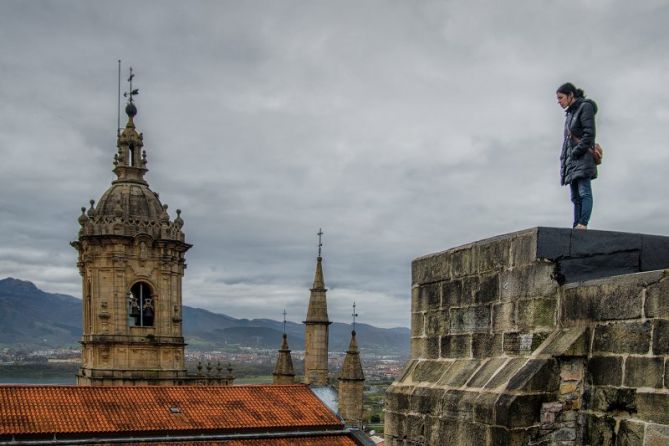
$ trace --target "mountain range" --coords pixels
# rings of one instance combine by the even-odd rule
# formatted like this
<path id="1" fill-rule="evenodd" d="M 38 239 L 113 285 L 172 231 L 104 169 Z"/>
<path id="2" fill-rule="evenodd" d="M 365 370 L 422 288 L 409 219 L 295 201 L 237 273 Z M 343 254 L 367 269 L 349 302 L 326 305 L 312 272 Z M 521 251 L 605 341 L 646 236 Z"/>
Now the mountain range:
<path id="1" fill-rule="evenodd" d="M 12 278 L 0 279 L 0 347 L 12 347 L 30 350 L 53 348 L 77 347 L 82 331 L 82 317 L 81 300 L 72 296 L 45 292 L 31 282 Z M 213 350 L 235 346 L 272 349 L 278 349 L 283 331 L 283 322 L 266 319 L 240 319 L 198 308 L 183 306 L 183 330 L 188 349 L 197 350 Z M 355 324 L 359 346 L 362 351 L 382 353 L 408 354 L 410 341 L 410 329 L 402 327 L 386 329 L 364 324 Z M 330 326 L 329 341 L 330 351 L 345 351 L 350 340 L 351 324 L 334 323 Z M 302 350 L 304 345 L 304 325 L 287 321 L 286 328 L 291 350 Z"/>

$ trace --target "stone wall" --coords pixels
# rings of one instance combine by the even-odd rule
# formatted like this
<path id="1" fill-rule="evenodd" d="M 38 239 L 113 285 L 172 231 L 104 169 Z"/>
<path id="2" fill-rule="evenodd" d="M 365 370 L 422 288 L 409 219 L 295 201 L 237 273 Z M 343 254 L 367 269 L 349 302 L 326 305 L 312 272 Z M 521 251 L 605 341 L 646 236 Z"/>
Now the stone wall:
<path id="1" fill-rule="evenodd" d="M 412 357 L 401 376 L 389 389 L 386 396 L 386 444 L 434 445 L 615 444 L 638 445 L 669 444 L 669 420 L 669 280 L 660 269 L 669 267 L 669 238 L 622 233 L 545 228 L 536 228 L 490 239 L 416 259 L 412 265 Z"/>

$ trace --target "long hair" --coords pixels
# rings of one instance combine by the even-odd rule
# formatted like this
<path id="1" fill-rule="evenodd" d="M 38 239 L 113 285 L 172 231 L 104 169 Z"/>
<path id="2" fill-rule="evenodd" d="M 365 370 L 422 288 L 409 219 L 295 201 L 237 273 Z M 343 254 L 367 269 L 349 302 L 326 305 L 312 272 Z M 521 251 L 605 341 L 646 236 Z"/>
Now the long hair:
<path id="1" fill-rule="evenodd" d="M 557 89 L 556 93 L 561 93 L 567 95 L 573 94 L 575 98 L 580 98 L 584 97 L 584 91 L 581 89 L 575 87 L 572 83 L 568 82 L 562 85 Z"/>

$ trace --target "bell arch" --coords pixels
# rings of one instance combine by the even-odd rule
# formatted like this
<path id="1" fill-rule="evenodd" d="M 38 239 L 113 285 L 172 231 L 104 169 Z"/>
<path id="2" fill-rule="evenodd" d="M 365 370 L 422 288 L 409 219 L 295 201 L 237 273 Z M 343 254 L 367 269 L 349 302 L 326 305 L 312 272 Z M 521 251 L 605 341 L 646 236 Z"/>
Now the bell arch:
<path id="1" fill-rule="evenodd" d="M 139 280 L 132 285 L 127 293 L 128 305 L 128 325 L 136 327 L 154 327 L 156 296 L 151 285 L 147 281 Z"/>

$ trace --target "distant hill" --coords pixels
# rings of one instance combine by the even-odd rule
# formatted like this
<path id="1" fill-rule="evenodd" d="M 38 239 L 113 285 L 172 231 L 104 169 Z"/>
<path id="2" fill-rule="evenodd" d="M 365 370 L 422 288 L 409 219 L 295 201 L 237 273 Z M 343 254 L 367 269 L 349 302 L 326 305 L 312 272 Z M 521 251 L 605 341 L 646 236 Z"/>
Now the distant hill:
<path id="1" fill-rule="evenodd" d="M 30 349 L 68 347 L 77 347 L 81 334 L 81 300 L 69 295 L 49 293 L 41 290 L 30 282 L 12 278 L 0 279 L 0 347 L 8 347 Z M 210 350 L 235 346 L 276 349 L 280 346 L 283 322 L 266 319 L 239 319 L 201 309 L 183 306 L 183 322 L 184 336 L 190 350 Z M 409 353 L 410 331 L 406 328 L 384 329 L 365 324 L 355 324 L 360 348 L 364 351 L 376 352 Z M 351 324 L 333 323 L 330 327 L 330 351 L 345 351 L 350 340 Z M 286 329 L 291 350 L 302 350 L 304 346 L 304 325 L 287 321 Z"/>

